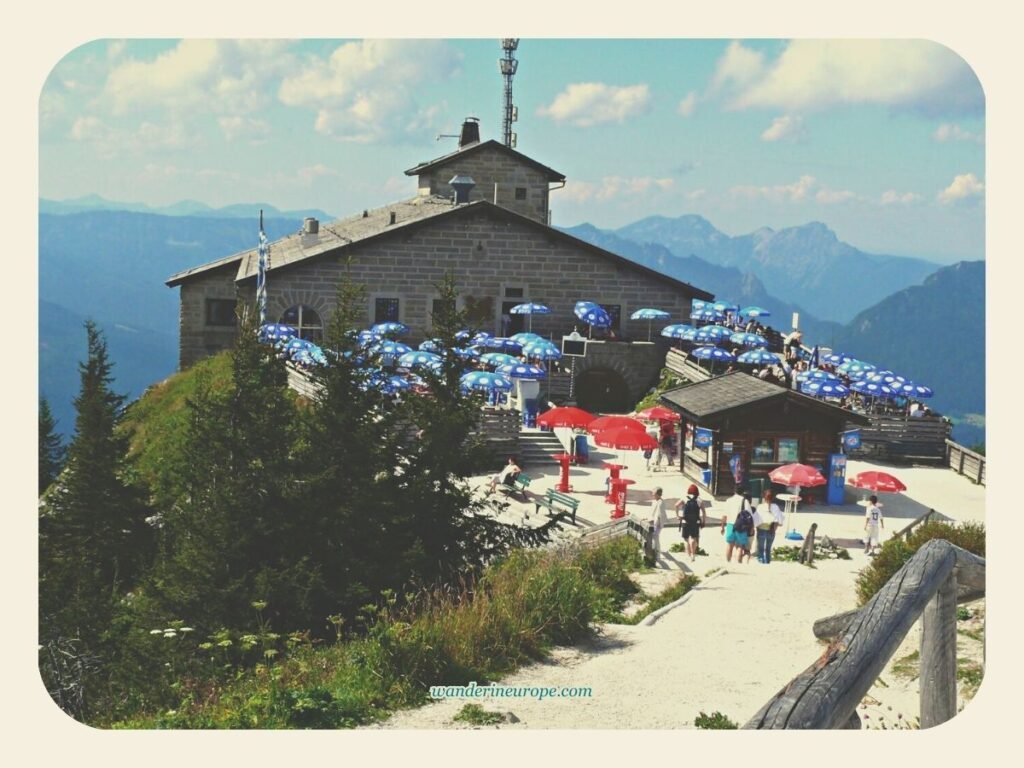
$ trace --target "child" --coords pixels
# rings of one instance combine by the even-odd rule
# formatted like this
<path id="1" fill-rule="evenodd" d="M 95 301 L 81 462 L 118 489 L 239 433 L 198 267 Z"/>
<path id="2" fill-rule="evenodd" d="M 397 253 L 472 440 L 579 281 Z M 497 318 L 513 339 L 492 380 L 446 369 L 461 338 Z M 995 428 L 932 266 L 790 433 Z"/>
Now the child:
<path id="1" fill-rule="evenodd" d="M 865 543 L 865 553 L 870 554 L 874 548 L 880 546 L 880 529 L 884 527 L 884 521 L 880 506 L 876 495 L 872 495 L 869 499 L 869 503 L 866 508 L 864 529 L 867 533 L 867 537 Z"/>

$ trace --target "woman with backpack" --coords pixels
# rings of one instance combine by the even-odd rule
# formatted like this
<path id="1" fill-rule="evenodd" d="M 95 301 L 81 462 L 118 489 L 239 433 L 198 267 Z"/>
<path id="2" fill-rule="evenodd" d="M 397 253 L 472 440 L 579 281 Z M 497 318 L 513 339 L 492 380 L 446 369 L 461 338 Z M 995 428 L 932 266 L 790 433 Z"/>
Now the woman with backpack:
<path id="1" fill-rule="evenodd" d="M 700 530 L 706 523 L 706 514 L 703 507 L 698 499 L 699 490 L 695 484 L 691 484 L 687 490 L 687 500 L 678 500 L 674 507 L 678 517 L 680 507 L 683 507 L 682 520 L 680 525 L 682 537 L 687 543 L 687 551 L 690 557 L 691 561 L 695 561 L 696 556 L 699 546 Z"/>
<path id="2" fill-rule="evenodd" d="M 737 488 L 732 503 L 737 509 L 733 523 L 728 523 L 728 516 L 723 516 L 720 530 L 725 536 L 727 545 L 726 552 L 726 559 L 730 563 L 734 548 L 739 548 L 738 562 L 743 562 L 744 555 L 749 562 L 750 550 L 750 538 L 754 530 L 753 510 L 754 510 L 750 493 Z"/>

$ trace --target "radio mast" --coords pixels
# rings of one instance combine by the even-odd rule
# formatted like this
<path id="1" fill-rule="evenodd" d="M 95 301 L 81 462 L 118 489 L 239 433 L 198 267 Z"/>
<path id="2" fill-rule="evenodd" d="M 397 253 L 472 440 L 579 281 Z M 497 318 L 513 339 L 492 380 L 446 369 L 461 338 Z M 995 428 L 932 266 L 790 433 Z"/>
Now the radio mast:
<path id="1" fill-rule="evenodd" d="M 499 67 L 504 79 L 503 139 L 505 146 L 515 148 L 517 141 L 517 135 L 512 132 L 512 123 L 516 122 L 518 117 L 518 111 L 512 102 L 512 82 L 518 66 L 518 61 L 513 55 L 519 44 L 519 38 L 506 38 L 500 40 L 504 54 L 503 58 L 499 59 Z"/>

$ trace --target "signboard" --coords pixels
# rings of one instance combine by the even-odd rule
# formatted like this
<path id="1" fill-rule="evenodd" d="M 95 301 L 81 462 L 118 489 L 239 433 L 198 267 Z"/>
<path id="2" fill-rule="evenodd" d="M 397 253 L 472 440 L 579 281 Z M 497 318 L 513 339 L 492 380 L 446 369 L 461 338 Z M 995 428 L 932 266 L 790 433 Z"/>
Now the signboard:
<path id="1" fill-rule="evenodd" d="M 713 438 L 713 434 L 711 430 L 704 428 L 697 427 L 694 432 L 694 446 L 701 448 L 706 448 L 711 445 Z"/>
<path id="2" fill-rule="evenodd" d="M 562 337 L 562 355 L 568 357 L 585 357 L 586 353 L 586 339 L 574 331 L 572 334 L 567 335 Z"/>
<path id="3" fill-rule="evenodd" d="M 843 433 L 842 438 L 842 445 L 844 450 L 855 450 L 861 447 L 861 435 L 860 430 L 851 430 Z"/>

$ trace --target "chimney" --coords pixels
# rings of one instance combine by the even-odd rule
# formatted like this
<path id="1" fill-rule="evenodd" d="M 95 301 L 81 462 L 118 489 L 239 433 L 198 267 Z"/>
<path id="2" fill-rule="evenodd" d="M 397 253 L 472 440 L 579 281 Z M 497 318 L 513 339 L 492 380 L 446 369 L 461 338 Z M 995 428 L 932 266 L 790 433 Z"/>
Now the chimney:
<path id="1" fill-rule="evenodd" d="M 454 205 L 469 203 L 469 193 L 475 186 L 475 182 L 472 177 L 461 175 L 456 175 L 448 182 L 454 191 Z"/>
<path id="2" fill-rule="evenodd" d="M 396 212 L 394 211 L 390 211 L 389 220 L 389 225 L 394 225 L 396 221 Z"/>
<path id="3" fill-rule="evenodd" d="M 461 132 L 459 139 L 459 149 L 471 144 L 479 143 L 480 139 L 479 126 L 479 119 L 474 117 L 467 117 L 462 125 Z"/>
<path id="4" fill-rule="evenodd" d="M 303 233 L 307 235 L 313 235 L 318 234 L 319 228 L 319 223 L 317 219 L 313 217 L 305 217 L 303 223 Z"/>

